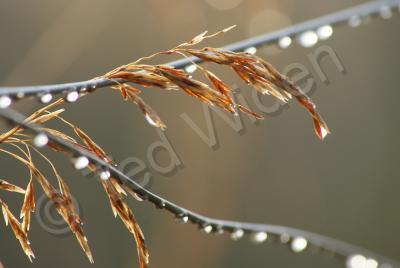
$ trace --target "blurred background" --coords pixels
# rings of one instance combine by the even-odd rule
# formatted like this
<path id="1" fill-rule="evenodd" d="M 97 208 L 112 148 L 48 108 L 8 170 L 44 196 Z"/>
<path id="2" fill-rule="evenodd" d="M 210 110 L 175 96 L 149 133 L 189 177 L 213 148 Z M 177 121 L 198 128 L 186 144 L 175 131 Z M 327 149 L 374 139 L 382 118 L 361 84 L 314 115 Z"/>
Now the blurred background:
<path id="1" fill-rule="evenodd" d="M 311 74 L 300 83 L 311 85 L 311 94 L 333 133 L 322 143 L 313 133 L 310 120 L 305 111 L 294 102 L 271 113 L 263 113 L 266 119 L 255 125 L 246 115 L 241 115 L 242 125 L 238 133 L 216 113 L 211 113 L 217 146 L 208 146 L 182 117 L 183 112 L 208 136 L 206 117 L 199 102 L 180 92 L 166 92 L 156 89 L 145 89 L 142 96 L 157 112 L 168 126 L 165 135 L 182 165 L 166 173 L 157 167 L 170 165 L 170 153 L 164 150 L 151 151 L 151 144 L 162 139 L 157 131 L 146 123 L 140 111 L 110 89 L 102 89 L 68 107 L 65 117 L 82 128 L 119 163 L 131 158 L 129 169 L 136 169 L 139 162 L 147 168 L 136 177 L 151 176 L 149 187 L 156 193 L 193 211 L 216 218 L 284 225 L 316 232 L 355 244 L 396 259 L 400 259 L 398 232 L 400 217 L 398 212 L 399 196 L 399 114 L 399 36 L 400 17 L 397 11 L 390 20 L 371 20 L 357 28 L 345 26 L 334 29 L 333 37 L 308 49 L 294 43 L 290 48 L 281 51 L 275 44 L 258 49 L 258 55 L 268 60 L 281 70 L 293 63 L 305 67 Z M 227 34 L 208 41 L 204 45 L 220 46 L 254 36 L 367 1 L 267 0 L 260 1 L 228 0 L 115 1 L 97 0 L 40 1 L 0 0 L 0 85 L 48 84 L 83 80 L 103 74 L 114 67 L 160 50 L 168 49 L 191 38 L 204 30 L 217 31 L 234 24 L 239 26 Z M 7 226 L 1 222 L 0 259 L 5 267 L 138 267 L 134 241 L 118 218 L 114 219 L 106 196 L 96 179 L 86 178 L 71 168 L 68 159 L 45 150 L 54 160 L 77 201 L 95 261 L 94 265 L 89 264 L 75 239 L 58 220 L 33 217 L 30 238 L 37 259 L 31 265 Z M 226 236 L 204 235 L 192 225 L 178 225 L 170 214 L 156 209 L 151 205 L 130 200 L 130 204 L 147 238 L 152 267 L 341 267 L 342 262 L 318 255 L 294 254 L 282 247 L 269 243 L 256 246 L 246 239 L 234 243 Z M 321 59 L 320 65 L 328 80 L 322 82 L 308 56 L 323 45 L 328 46 L 336 53 L 345 69 L 342 73 L 328 57 Z M 1 176 L 22 186 L 27 184 L 27 172 L 13 160 L 2 154 L 0 164 Z M 259 112 L 249 89 L 229 72 L 209 66 L 231 85 L 237 85 L 250 106 Z M 21 197 L 2 192 L 1 196 L 16 213 L 22 202 Z M 22 101 L 15 107 L 26 115 L 39 107 L 36 101 Z M 264 107 L 272 107 L 274 100 L 267 96 L 261 98 Z M 37 197 L 42 207 L 47 205 L 37 185 Z M 152 62 L 163 63 L 177 58 L 161 57 Z M 156 166 L 148 156 L 149 152 L 156 160 Z M 1 122 L 2 132 L 8 128 Z"/>

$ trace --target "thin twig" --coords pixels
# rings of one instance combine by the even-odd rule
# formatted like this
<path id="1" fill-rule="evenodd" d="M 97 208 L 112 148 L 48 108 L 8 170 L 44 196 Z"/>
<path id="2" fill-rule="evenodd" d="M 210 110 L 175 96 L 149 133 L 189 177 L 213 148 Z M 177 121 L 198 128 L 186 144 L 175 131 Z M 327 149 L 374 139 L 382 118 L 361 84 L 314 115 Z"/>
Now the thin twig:
<path id="1" fill-rule="evenodd" d="M 164 209 L 170 212 L 175 216 L 185 222 L 189 221 L 196 225 L 207 233 L 219 233 L 224 231 L 230 233 L 233 238 L 239 238 L 244 234 L 252 236 L 262 233 L 271 236 L 277 241 L 281 243 L 286 244 L 296 252 L 294 243 L 300 239 L 306 242 L 307 248 L 321 250 L 321 253 L 325 252 L 329 255 L 333 255 L 338 257 L 343 260 L 347 260 L 352 256 L 360 254 L 368 258 L 372 258 L 378 261 L 379 264 L 389 264 L 393 267 L 400 267 L 400 263 L 365 249 L 332 238 L 302 230 L 276 225 L 248 223 L 222 220 L 206 217 L 179 206 L 176 204 L 163 198 L 144 188 L 132 179 L 123 173 L 115 166 L 109 164 L 88 151 L 75 146 L 68 142 L 50 134 L 46 134 L 50 143 L 56 144 L 70 153 L 72 157 L 85 156 L 93 164 L 99 167 L 103 170 L 108 170 L 114 179 L 118 180 L 133 191 L 143 199 L 152 203 L 158 208 Z M 41 126 L 36 124 L 27 124 L 24 116 L 11 109 L 0 109 L 0 116 L 13 125 L 17 125 L 28 130 L 35 134 L 43 134 L 41 130 Z M 299 251 L 305 250 L 305 247 Z"/>
<path id="2" fill-rule="evenodd" d="M 309 30 L 314 30 L 322 26 L 327 25 L 335 26 L 343 24 L 355 17 L 364 17 L 378 14 L 384 8 L 394 8 L 400 6 L 400 0 L 379 0 L 359 5 L 310 20 L 284 28 L 280 30 L 244 40 L 225 46 L 224 49 L 236 52 L 243 51 L 250 47 L 258 47 L 269 43 L 273 43 L 284 37 L 296 37 L 297 35 Z M 28 96 L 40 95 L 45 93 L 58 94 L 75 90 L 90 89 L 106 87 L 115 85 L 119 82 L 126 82 L 122 79 L 113 81 L 108 79 L 98 78 L 84 81 L 69 83 L 49 85 L 29 86 L 7 87 L 0 87 L 0 96 L 6 96 L 14 98 L 22 98 Z M 193 62 L 199 64 L 202 60 L 196 57 L 189 57 L 165 64 L 175 68 L 185 68 Z"/>

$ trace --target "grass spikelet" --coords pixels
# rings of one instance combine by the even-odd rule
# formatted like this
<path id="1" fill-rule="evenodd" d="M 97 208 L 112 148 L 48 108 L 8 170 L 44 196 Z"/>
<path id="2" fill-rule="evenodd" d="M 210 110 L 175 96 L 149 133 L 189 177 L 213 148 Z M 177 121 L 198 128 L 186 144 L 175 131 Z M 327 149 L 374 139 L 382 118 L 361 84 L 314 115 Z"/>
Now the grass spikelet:
<path id="1" fill-rule="evenodd" d="M 4 218 L 6 225 L 9 225 L 13 232 L 16 238 L 19 242 L 24 252 L 31 262 L 33 258 L 35 258 L 34 254 L 30 246 L 30 243 L 28 239 L 27 235 L 22 228 L 20 223 L 19 222 L 11 212 L 6 204 L 0 199 L 0 204 L 2 208 Z"/>
<path id="2" fill-rule="evenodd" d="M 25 190 L 18 186 L 12 184 L 4 180 L 0 179 L 0 189 L 3 190 L 14 192 L 18 193 L 25 194 Z"/>
<path id="3" fill-rule="evenodd" d="M 117 214 L 121 219 L 130 233 L 134 236 L 138 253 L 140 267 L 144 268 L 148 267 L 149 261 L 149 254 L 145 242 L 144 236 L 131 210 L 123 199 L 121 195 L 117 190 L 114 185 L 110 180 L 102 181 L 102 184 L 109 198 L 112 209 L 115 215 Z"/>

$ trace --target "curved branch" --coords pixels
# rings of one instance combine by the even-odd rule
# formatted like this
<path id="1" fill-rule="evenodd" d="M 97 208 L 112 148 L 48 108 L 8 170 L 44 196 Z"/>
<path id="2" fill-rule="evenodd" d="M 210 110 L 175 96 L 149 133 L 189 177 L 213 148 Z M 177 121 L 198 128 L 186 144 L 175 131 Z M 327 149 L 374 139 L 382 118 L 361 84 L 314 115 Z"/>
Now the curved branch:
<path id="1" fill-rule="evenodd" d="M 375 260 L 380 264 L 389 264 L 393 267 L 400 267 L 399 263 L 386 257 L 380 255 L 368 250 L 328 237 L 310 232 L 289 227 L 275 225 L 250 223 L 223 220 L 211 218 L 195 213 L 161 197 L 146 189 L 129 177 L 121 172 L 117 167 L 109 164 L 90 152 L 77 147 L 66 141 L 52 135 L 46 134 L 49 141 L 63 148 L 74 157 L 84 156 L 92 163 L 104 170 L 109 171 L 113 178 L 118 180 L 133 191 L 142 198 L 152 203 L 158 208 L 164 209 L 170 212 L 184 222 L 189 221 L 194 224 L 207 233 L 217 233 L 226 232 L 230 233 L 233 239 L 239 239 L 244 235 L 248 235 L 254 237 L 256 242 L 263 242 L 264 239 L 257 239 L 257 237 L 266 239 L 267 235 L 273 237 L 275 241 L 288 245 L 295 252 L 300 252 L 304 250 L 312 248 L 317 249 L 340 258 L 344 261 L 361 254 L 366 258 L 370 258 Z M 39 125 L 25 123 L 26 118 L 17 112 L 10 109 L 0 109 L 0 116 L 13 125 L 18 125 L 30 131 L 36 135 L 40 134 L 43 135 Z"/>
<path id="2" fill-rule="evenodd" d="M 306 31 L 318 29 L 320 27 L 326 25 L 336 26 L 345 23 L 355 17 L 362 17 L 379 14 L 383 8 L 394 8 L 400 5 L 400 0 L 377 0 L 349 8 L 297 24 L 282 29 L 277 31 L 251 38 L 225 46 L 224 49 L 236 52 L 243 51 L 251 47 L 258 47 L 270 43 L 274 43 L 284 37 L 294 37 Z M 0 96 L 7 96 L 11 98 L 19 99 L 28 96 L 33 96 L 48 93 L 55 94 L 59 94 L 71 91 L 106 87 L 116 85 L 117 82 L 101 78 L 84 81 L 60 84 L 48 85 L 13 87 L 0 87 Z M 190 57 L 167 63 L 167 65 L 177 68 L 185 68 L 193 63 L 200 63 L 202 60 L 196 57 Z M 119 80 L 122 83 L 127 81 Z"/>

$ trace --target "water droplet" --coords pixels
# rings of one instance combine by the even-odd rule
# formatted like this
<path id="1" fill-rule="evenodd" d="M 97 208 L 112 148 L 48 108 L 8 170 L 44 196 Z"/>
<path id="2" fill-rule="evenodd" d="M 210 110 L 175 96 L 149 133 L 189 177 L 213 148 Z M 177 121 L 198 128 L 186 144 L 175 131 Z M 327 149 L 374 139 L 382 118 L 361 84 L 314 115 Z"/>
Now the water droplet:
<path id="1" fill-rule="evenodd" d="M 40 148 L 46 146 L 49 140 L 48 139 L 47 135 L 43 133 L 39 133 L 41 134 L 38 134 L 34 137 L 33 142 L 33 143 L 35 146 Z"/>
<path id="2" fill-rule="evenodd" d="M 231 235 L 231 239 L 236 241 L 242 238 L 244 234 L 244 231 L 242 229 L 238 229 L 234 231 Z"/>
<path id="3" fill-rule="evenodd" d="M 107 170 L 104 170 L 99 173 L 100 179 L 105 181 L 107 180 L 111 177 L 111 173 Z"/>
<path id="4" fill-rule="evenodd" d="M 189 217 L 186 215 L 182 214 L 178 216 L 177 217 L 176 221 L 179 223 L 185 224 L 186 223 L 189 221 Z"/>
<path id="5" fill-rule="evenodd" d="M 6 108 L 10 106 L 12 102 L 11 98 L 7 96 L 1 96 L 0 99 L 0 109 L 2 109 Z"/>
<path id="6" fill-rule="evenodd" d="M 68 102 L 73 103 L 71 102 L 75 102 L 77 101 L 79 97 L 79 93 L 76 91 L 70 91 L 72 92 L 67 93 L 66 100 Z"/>
<path id="7" fill-rule="evenodd" d="M 285 37 L 280 38 L 278 42 L 278 46 L 283 49 L 287 48 L 292 44 L 292 40 L 289 36 L 285 36 Z"/>
<path id="8" fill-rule="evenodd" d="M 308 48 L 314 46 L 318 41 L 318 35 L 313 31 L 306 31 L 298 36 L 298 42 L 304 47 Z"/>
<path id="9" fill-rule="evenodd" d="M 45 104 L 50 102 L 51 101 L 53 97 L 52 94 L 48 93 L 46 93 L 40 96 L 40 102 Z"/>
<path id="10" fill-rule="evenodd" d="M 324 25 L 326 26 L 321 26 L 321 27 L 317 29 L 317 34 L 320 40 L 325 40 L 331 37 L 333 33 L 333 28 L 329 25 Z"/>
<path id="11" fill-rule="evenodd" d="M 25 97 L 25 93 L 23 92 L 18 92 L 16 95 L 17 98 L 20 99 L 24 98 Z"/>
<path id="12" fill-rule="evenodd" d="M 207 234 L 211 233 L 213 229 L 214 228 L 210 225 L 205 225 L 202 229 L 202 231 L 206 233 Z"/>
<path id="13" fill-rule="evenodd" d="M 89 162 L 88 158 L 84 156 L 80 156 L 78 157 L 73 160 L 74 168 L 78 170 L 80 170 L 86 168 L 88 166 Z"/>
<path id="14" fill-rule="evenodd" d="M 349 26 L 354 28 L 360 26 L 362 22 L 362 20 L 360 16 L 354 15 L 356 16 L 352 16 L 349 20 L 348 22 Z"/>
<path id="15" fill-rule="evenodd" d="M 281 234 L 280 237 L 280 242 L 284 244 L 288 243 L 290 240 L 290 236 L 287 234 Z"/>
<path id="16" fill-rule="evenodd" d="M 257 48 L 253 46 L 254 47 L 250 47 L 244 50 L 244 52 L 248 53 L 253 55 L 256 54 L 257 50 Z"/>
<path id="17" fill-rule="evenodd" d="M 263 243 L 266 239 L 267 241 L 268 235 L 266 232 L 258 232 L 253 234 L 252 235 L 251 239 L 254 243 L 258 244 Z"/>
<path id="18" fill-rule="evenodd" d="M 366 260 L 365 268 L 378 268 L 378 262 L 374 259 L 370 258 Z"/>
<path id="19" fill-rule="evenodd" d="M 292 240 L 291 244 L 291 248 L 293 251 L 293 252 L 297 253 L 301 252 L 306 249 L 308 243 L 306 239 L 302 237 L 296 237 Z"/>
<path id="20" fill-rule="evenodd" d="M 346 267 L 349 268 L 365 268 L 366 261 L 367 261 L 365 257 L 363 255 L 357 254 L 349 257 L 346 262 Z"/>
<path id="21" fill-rule="evenodd" d="M 185 71 L 190 74 L 195 72 L 197 69 L 197 65 L 193 64 L 192 64 L 190 65 L 189 65 L 185 67 Z"/>
<path id="22" fill-rule="evenodd" d="M 392 13 L 392 8 L 391 10 L 390 6 L 383 6 L 380 10 L 380 14 L 383 19 L 389 19 L 391 18 L 393 14 Z"/>

